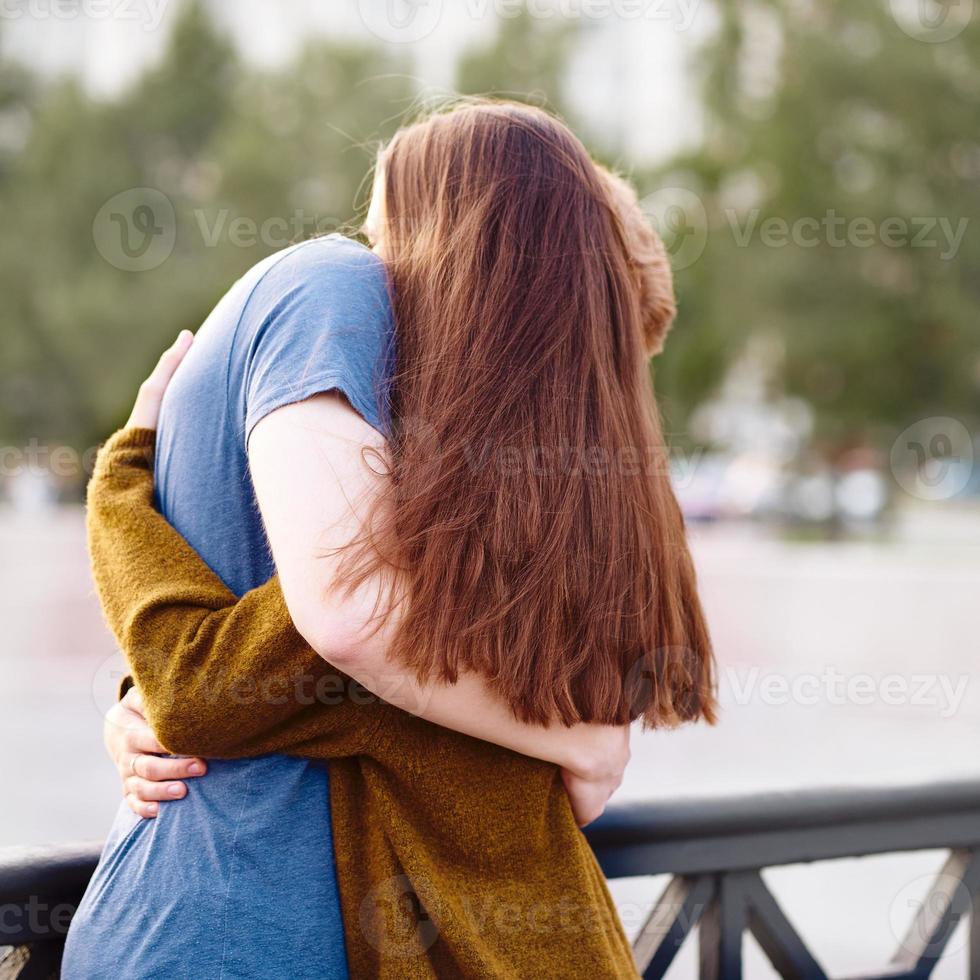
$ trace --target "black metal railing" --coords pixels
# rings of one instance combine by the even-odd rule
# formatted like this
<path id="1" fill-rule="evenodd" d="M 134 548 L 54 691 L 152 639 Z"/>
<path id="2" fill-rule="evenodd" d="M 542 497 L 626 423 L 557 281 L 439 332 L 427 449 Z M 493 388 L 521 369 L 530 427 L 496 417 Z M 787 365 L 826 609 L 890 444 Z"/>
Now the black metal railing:
<path id="1" fill-rule="evenodd" d="M 789 978 L 824 978 L 828 976 L 788 919 L 759 872 L 766 867 L 893 852 L 947 849 L 950 855 L 891 962 L 876 976 L 890 980 L 928 977 L 961 919 L 970 917 L 969 977 L 980 980 L 980 781 L 882 788 L 814 790 L 703 800 L 680 800 L 612 807 L 586 834 L 608 878 L 670 874 L 671 878 L 633 944 L 638 967 L 645 978 L 663 977 L 686 937 L 697 931 L 702 980 L 739 980 L 742 976 L 742 948 L 745 932 L 753 935 L 780 975 Z M 99 855 L 98 844 L 0 849 L 0 980 L 28 980 L 56 976 L 65 933 Z"/>
<path id="2" fill-rule="evenodd" d="M 669 873 L 672 877 L 633 944 L 637 963 L 644 978 L 662 978 L 686 936 L 698 930 L 701 980 L 739 980 L 742 976 L 743 935 L 750 931 L 781 977 L 825 980 L 827 974 L 786 916 L 759 873 L 762 868 L 839 858 L 946 848 L 951 853 L 890 962 L 877 976 L 891 980 L 929 977 L 961 918 L 971 916 L 969 980 L 980 980 L 980 781 L 881 788 L 810 790 L 704 801 L 677 801 L 612 809 L 586 833 L 608 878 Z"/>
<path id="3" fill-rule="evenodd" d="M 0 980 L 43 980 L 58 976 L 62 950 L 68 927 L 98 860 L 101 846 L 97 843 L 0 848 Z"/>

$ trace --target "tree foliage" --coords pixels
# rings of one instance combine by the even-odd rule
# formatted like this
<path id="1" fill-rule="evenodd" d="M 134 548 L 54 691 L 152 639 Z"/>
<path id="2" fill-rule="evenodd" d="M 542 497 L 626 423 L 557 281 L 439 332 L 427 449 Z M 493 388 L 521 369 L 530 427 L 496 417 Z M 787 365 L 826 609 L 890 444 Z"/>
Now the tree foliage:
<path id="1" fill-rule="evenodd" d="M 717 384 L 726 367 L 754 333 L 770 336 L 783 353 L 775 385 L 813 405 L 819 434 L 831 449 L 859 442 L 883 445 L 910 422 L 932 415 L 955 415 L 976 427 L 980 370 L 980 321 L 977 316 L 980 231 L 973 224 L 980 211 L 980 155 L 976 111 L 980 89 L 980 22 L 975 18 L 953 38 L 932 44 L 904 30 L 886 0 L 857 4 L 840 0 L 733 2 L 719 4 L 719 27 L 700 57 L 705 125 L 703 148 L 643 176 L 647 190 L 675 183 L 695 191 L 705 207 L 707 236 L 701 259 L 677 274 L 682 313 L 657 377 L 674 415 L 681 418 Z"/>
<path id="2" fill-rule="evenodd" d="M 0 62 L 0 123 L 28 119 L 23 142 L 9 152 L 0 144 L 0 202 L 5 225 L 0 240 L 0 338 L 5 352 L 0 363 L 0 440 L 22 446 L 32 439 L 87 448 L 124 419 L 137 384 L 157 354 L 182 327 L 196 328 L 231 282 L 259 259 L 293 241 L 349 224 L 356 204 L 367 197 L 362 184 L 379 139 L 389 136 L 414 94 L 403 63 L 379 48 L 319 43 L 307 47 L 296 64 L 281 72 L 246 71 L 229 45 L 197 5 L 186 4 L 162 61 L 116 102 L 92 101 L 72 79 L 51 85 L 39 96 L 22 70 Z M 174 208 L 176 236 L 172 252 L 162 263 L 137 271 L 116 268 L 96 246 L 92 222 L 106 202 L 135 187 L 159 190 Z"/>
<path id="3" fill-rule="evenodd" d="M 751 336 L 763 334 L 782 355 L 772 384 L 815 405 L 820 433 L 832 448 L 858 441 L 883 443 L 898 429 L 923 416 L 947 413 L 977 423 L 980 237 L 972 223 L 980 210 L 980 146 L 975 121 L 980 82 L 980 17 L 942 44 L 917 40 L 899 26 L 886 0 L 857 4 L 839 0 L 718 0 L 718 27 L 698 59 L 704 119 L 703 145 L 661 166 L 633 173 L 644 194 L 678 186 L 694 191 L 706 214 L 703 253 L 677 273 L 680 320 L 655 370 L 671 433 L 683 436 L 691 409 L 712 392 Z M 196 327 L 233 280 L 263 256 L 296 239 L 344 226 L 368 197 L 364 179 L 377 144 L 413 112 L 418 96 L 408 63 L 387 48 L 316 41 L 281 71 L 246 69 L 200 7 L 185 3 L 163 60 L 116 101 L 92 101 L 74 80 L 42 83 L 23 68 L 0 61 L 0 342 L 0 440 L 22 445 L 32 438 L 89 447 L 124 418 L 135 386 L 158 351 L 183 327 Z M 576 27 L 524 16 L 503 19 L 497 37 L 463 55 L 458 67 L 458 91 L 522 96 L 577 120 L 564 92 Z M 141 272 L 118 268 L 94 245 L 93 220 L 108 200 L 131 188 L 153 188 L 172 204 L 177 235 L 168 259 Z M 831 215 L 872 228 L 869 244 L 836 244 L 818 225 Z M 892 220 L 906 223 L 904 242 L 881 241 Z M 946 240 L 937 220 L 967 229 L 958 244 Z M 772 219 L 787 225 L 786 244 L 771 241 Z M 791 240 L 802 219 L 812 244 Z"/>

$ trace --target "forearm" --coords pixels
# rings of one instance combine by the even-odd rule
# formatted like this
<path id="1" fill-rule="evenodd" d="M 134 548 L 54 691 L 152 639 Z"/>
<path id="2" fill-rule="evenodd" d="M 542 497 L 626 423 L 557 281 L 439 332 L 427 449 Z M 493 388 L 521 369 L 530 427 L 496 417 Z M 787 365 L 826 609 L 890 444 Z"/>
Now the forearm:
<path id="1" fill-rule="evenodd" d="M 416 682 L 414 669 L 391 655 L 401 626 L 401 617 L 414 598 L 388 562 L 379 562 L 367 575 L 356 577 L 354 589 L 345 563 L 367 533 L 391 525 L 386 466 L 366 465 L 365 453 L 385 455 L 387 450 L 381 436 L 336 395 L 324 394 L 274 411 L 256 425 L 248 441 L 250 472 L 286 600 L 296 627 L 322 657 L 386 700 L 426 720 L 579 771 L 604 754 L 606 731 L 586 726 L 571 728 L 523 725 L 514 718 L 508 705 L 496 695 L 490 682 L 473 675 L 455 685 Z"/>
<path id="2" fill-rule="evenodd" d="M 606 771 L 618 765 L 617 755 L 623 742 L 621 730 L 608 726 L 588 724 L 565 726 L 556 721 L 544 726 L 522 722 L 515 717 L 510 707 L 493 689 L 486 679 L 474 673 L 461 673 L 455 685 L 433 680 L 420 684 L 412 670 L 386 660 L 381 649 L 343 663 L 343 668 L 365 688 L 391 704 L 436 725 L 507 748 L 520 754 L 555 764 L 586 779 L 602 778 Z"/>
<path id="3" fill-rule="evenodd" d="M 602 726 L 539 726 L 520 723 L 483 678 L 467 673 L 454 686 L 435 681 L 420 684 L 408 668 L 388 662 L 384 657 L 385 632 L 379 633 L 364 653 L 330 667 L 296 631 L 276 579 L 238 599 L 152 505 L 153 437 L 143 429 L 114 435 L 101 454 L 89 490 L 88 531 L 95 579 L 107 621 L 127 656 L 158 738 L 169 748 L 182 754 L 234 757 L 281 751 L 323 757 L 353 752 L 380 723 L 386 706 L 350 685 L 347 674 L 378 697 L 425 720 L 589 776 L 605 764 L 610 730 Z"/>
<path id="4" fill-rule="evenodd" d="M 354 703 L 364 693 L 314 652 L 294 628 L 276 579 L 238 599 L 154 508 L 152 497 L 153 435 L 145 430 L 130 430 L 113 436 L 100 455 L 89 489 L 87 525 L 94 577 L 107 622 L 125 653 L 146 702 L 148 716 L 162 743 L 173 751 L 193 755 L 234 756 L 265 754 L 303 742 L 316 757 L 358 752 L 380 722 L 385 707 L 373 698 Z"/>
<path id="5" fill-rule="evenodd" d="M 362 583 L 353 594 L 345 595 L 335 611 L 330 594 L 319 599 L 325 611 L 319 622 L 311 614 L 304 617 L 306 624 L 317 624 L 307 637 L 321 656 L 387 702 L 430 723 L 501 746 L 527 756 L 549 762 L 589 779 L 606 773 L 611 746 L 616 750 L 623 742 L 621 731 L 609 726 L 588 724 L 564 725 L 557 721 L 544 725 L 521 722 L 487 679 L 473 672 L 461 673 L 456 683 L 449 684 L 432 677 L 421 683 L 414 668 L 389 658 L 392 642 L 409 599 L 398 587 L 375 576 Z M 379 624 L 372 622 L 375 609 L 390 607 L 390 612 Z M 341 607 L 349 620 L 347 628 L 342 627 Z M 400 597 L 392 603 L 388 589 Z"/>

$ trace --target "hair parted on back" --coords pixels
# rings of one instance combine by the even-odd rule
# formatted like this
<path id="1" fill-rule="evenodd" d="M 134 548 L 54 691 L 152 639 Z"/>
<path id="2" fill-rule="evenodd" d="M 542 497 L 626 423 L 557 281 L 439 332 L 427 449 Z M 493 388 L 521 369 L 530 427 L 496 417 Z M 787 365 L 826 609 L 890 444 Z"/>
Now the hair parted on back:
<path id="1" fill-rule="evenodd" d="M 680 512 L 670 484 L 667 457 L 647 364 L 652 328 L 645 323 L 624 203 L 567 126 L 540 109 L 514 103 L 476 100 L 455 105 L 398 131 L 380 157 L 384 194 L 384 258 L 390 277 L 396 328 L 396 363 L 390 389 L 393 430 L 386 460 L 390 478 L 368 546 L 357 550 L 353 584 L 380 568 L 397 568 L 405 601 L 389 654 L 426 677 L 454 681 L 462 670 L 484 675 L 523 721 L 624 723 L 640 717 L 650 726 L 667 726 L 715 716 L 713 656 Z M 667 288 L 655 318 L 664 332 L 674 315 L 669 265 L 662 256 Z"/>

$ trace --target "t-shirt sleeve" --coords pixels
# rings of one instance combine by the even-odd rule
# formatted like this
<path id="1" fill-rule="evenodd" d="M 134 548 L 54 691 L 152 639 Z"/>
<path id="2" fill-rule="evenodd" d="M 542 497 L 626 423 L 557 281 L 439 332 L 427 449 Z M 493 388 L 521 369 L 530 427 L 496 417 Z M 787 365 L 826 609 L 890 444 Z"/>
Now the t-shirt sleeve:
<path id="1" fill-rule="evenodd" d="M 246 442 L 255 424 L 275 409 L 330 390 L 339 390 L 358 413 L 382 434 L 387 434 L 388 414 L 386 387 L 393 351 L 392 317 L 385 272 L 380 260 L 365 248 L 337 235 L 296 245 L 266 272 L 247 301 L 239 328 L 239 341 L 246 344 L 244 396 L 244 436 Z"/>

